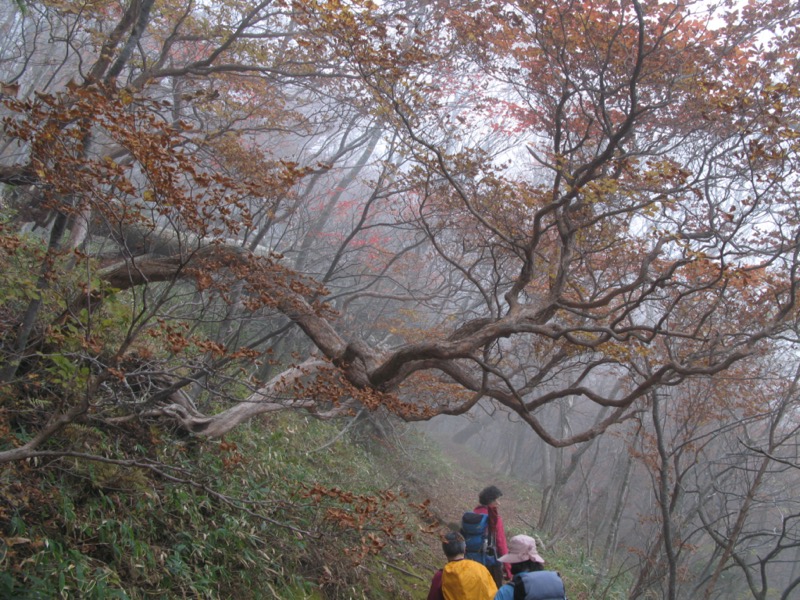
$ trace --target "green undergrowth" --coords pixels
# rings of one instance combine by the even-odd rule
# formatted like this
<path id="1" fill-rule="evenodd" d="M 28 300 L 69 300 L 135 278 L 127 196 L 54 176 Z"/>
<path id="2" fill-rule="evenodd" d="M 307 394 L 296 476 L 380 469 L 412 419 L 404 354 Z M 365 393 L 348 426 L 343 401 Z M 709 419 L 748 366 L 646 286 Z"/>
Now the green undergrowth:
<path id="1" fill-rule="evenodd" d="M 0 472 L 0 597 L 12 599 L 86 598 L 329 599 L 418 600 L 426 597 L 432 571 L 443 562 L 438 536 L 472 500 L 457 489 L 468 475 L 418 431 L 384 421 L 377 428 L 368 420 L 342 431 L 346 423 L 322 422 L 296 414 L 283 414 L 251 423 L 222 440 L 201 441 L 142 425 L 113 430 L 75 425 L 67 432 L 69 447 L 105 461 L 75 455 L 8 465 Z M 562 543 L 547 554 L 550 564 L 566 574 L 573 600 L 593 598 L 589 590 L 597 576 L 591 560 Z M 535 491 L 516 481 L 514 495 L 532 507 Z M 510 527 L 508 534 L 531 533 Z M 11 431 L 19 439 L 25 432 Z M 612 589 L 605 598 L 616 598 Z"/>
<path id="2" fill-rule="evenodd" d="M 428 525 L 418 490 L 408 490 L 405 473 L 425 444 L 422 437 L 408 431 L 378 438 L 368 424 L 341 434 L 342 425 L 287 414 L 247 426 L 221 441 L 201 441 L 173 436 L 153 428 L 135 432 L 139 444 L 123 449 L 102 428 L 74 427 L 69 433 L 88 453 L 111 460 L 107 463 L 76 456 L 6 466 L 0 473 L 0 518 L 3 526 L 0 560 L 0 598 L 396 598 L 419 599 L 427 589 L 431 561 Z M 139 466 L 118 464 L 124 460 L 135 460 Z"/>

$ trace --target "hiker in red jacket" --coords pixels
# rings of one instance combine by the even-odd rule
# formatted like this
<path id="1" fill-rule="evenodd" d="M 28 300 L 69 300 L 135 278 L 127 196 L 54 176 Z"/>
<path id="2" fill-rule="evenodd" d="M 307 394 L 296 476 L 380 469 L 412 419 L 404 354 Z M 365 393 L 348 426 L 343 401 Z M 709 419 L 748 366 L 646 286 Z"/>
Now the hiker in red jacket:
<path id="1" fill-rule="evenodd" d="M 508 553 L 508 547 L 502 519 L 499 514 L 498 507 L 498 500 L 503 494 L 497 487 L 492 485 L 485 488 L 479 493 L 479 506 L 472 511 L 481 514 L 487 514 L 489 517 L 489 529 L 490 535 L 495 541 L 495 548 L 498 557 Z M 511 569 L 510 564 L 505 563 L 492 569 L 492 574 L 498 587 L 503 584 L 503 579 L 511 579 Z"/>

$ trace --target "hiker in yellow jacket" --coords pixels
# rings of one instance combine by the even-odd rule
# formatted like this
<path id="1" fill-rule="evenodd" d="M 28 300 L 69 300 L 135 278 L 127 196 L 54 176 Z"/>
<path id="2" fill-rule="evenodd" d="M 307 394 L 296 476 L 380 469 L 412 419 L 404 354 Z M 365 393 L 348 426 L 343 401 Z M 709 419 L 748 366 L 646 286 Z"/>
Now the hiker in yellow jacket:
<path id="1" fill-rule="evenodd" d="M 466 548 L 464 539 L 458 532 L 451 532 L 445 535 L 442 546 L 448 562 L 441 571 L 441 575 L 437 573 L 432 584 L 429 598 L 439 596 L 445 600 L 492 600 L 497 590 L 494 580 L 486 567 L 477 562 L 464 558 Z M 440 585 L 440 590 L 433 590 Z"/>

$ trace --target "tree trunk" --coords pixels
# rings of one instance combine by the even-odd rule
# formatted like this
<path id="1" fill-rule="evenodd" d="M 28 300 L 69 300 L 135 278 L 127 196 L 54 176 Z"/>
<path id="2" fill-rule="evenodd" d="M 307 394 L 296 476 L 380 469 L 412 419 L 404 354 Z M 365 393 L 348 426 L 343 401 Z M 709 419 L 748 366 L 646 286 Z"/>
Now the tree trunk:
<path id="1" fill-rule="evenodd" d="M 13 379 L 23 358 L 38 315 L 42 305 L 42 297 L 45 291 L 49 286 L 50 276 L 60 250 L 61 241 L 66 229 L 67 218 L 64 213 L 58 212 L 50 232 L 47 252 L 40 268 L 40 273 L 36 285 L 37 296 L 30 301 L 23 317 L 21 323 L 14 346 L 15 353 L 5 366 L 0 373 L 0 383 L 8 383 Z"/>

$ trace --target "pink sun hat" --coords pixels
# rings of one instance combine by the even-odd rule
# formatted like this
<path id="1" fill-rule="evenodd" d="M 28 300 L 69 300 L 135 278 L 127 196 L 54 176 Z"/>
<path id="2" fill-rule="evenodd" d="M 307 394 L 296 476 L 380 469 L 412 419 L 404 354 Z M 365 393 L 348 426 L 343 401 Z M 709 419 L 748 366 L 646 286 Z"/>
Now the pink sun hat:
<path id="1" fill-rule="evenodd" d="M 537 552 L 536 542 L 532 537 L 524 535 L 518 535 L 511 538 L 508 543 L 508 553 L 498 558 L 499 561 L 505 563 L 517 563 L 524 562 L 528 560 L 544 564 L 544 560 Z"/>

